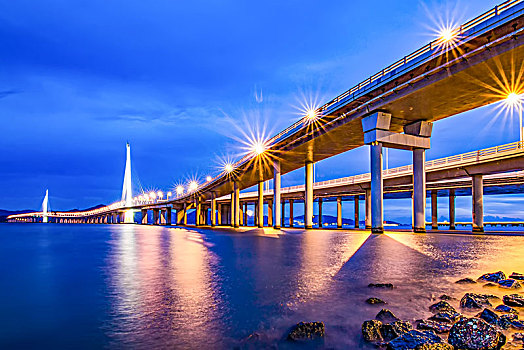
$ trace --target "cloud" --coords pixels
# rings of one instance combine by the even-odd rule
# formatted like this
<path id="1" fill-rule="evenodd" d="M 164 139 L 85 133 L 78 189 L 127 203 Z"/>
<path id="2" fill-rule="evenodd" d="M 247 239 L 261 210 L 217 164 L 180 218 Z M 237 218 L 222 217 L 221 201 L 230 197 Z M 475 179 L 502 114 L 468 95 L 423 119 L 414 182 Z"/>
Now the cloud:
<path id="1" fill-rule="evenodd" d="M 8 97 L 8 96 L 21 93 L 21 91 L 16 90 L 12 89 L 10 90 L 8 90 L 0 91 L 0 99 Z"/>

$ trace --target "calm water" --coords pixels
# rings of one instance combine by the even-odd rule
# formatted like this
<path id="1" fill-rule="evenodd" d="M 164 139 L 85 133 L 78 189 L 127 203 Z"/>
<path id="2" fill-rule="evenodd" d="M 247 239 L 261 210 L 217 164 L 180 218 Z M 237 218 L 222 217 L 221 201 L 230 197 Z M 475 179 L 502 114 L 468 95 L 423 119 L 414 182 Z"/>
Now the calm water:
<path id="1" fill-rule="evenodd" d="M 282 340 L 290 326 L 299 321 L 325 321 L 327 334 L 324 343 L 312 343 L 309 347 L 344 348 L 361 348 L 360 325 L 364 320 L 372 318 L 381 308 L 364 304 L 366 297 L 375 296 L 388 300 L 390 309 L 402 318 L 410 320 L 429 316 L 428 306 L 443 292 L 459 298 L 467 291 L 487 291 L 481 287 L 462 286 L 452 283 L 457 279 L 496 270 L 524 272 L 524 235 L 479 235 L 395 233 L 377 236 L 365 232 L 284 230 L 279 236 L 272 230 L 253 230 L 240 233 L 130 225 L 2 224 L 0 228 L 0 301 L 0 348 L 198 348 L 205 349 L 277 345 L 280 349 L 297 347 Z M 391 291 L 370 290 L 366 287 L 369 282 L 392 282 L 398 287 Z M 258 344 L 242 340 L 254 332 L 259 334 Z M 491 294 L 504 295 L 504 290 L 488 289 Z"/>

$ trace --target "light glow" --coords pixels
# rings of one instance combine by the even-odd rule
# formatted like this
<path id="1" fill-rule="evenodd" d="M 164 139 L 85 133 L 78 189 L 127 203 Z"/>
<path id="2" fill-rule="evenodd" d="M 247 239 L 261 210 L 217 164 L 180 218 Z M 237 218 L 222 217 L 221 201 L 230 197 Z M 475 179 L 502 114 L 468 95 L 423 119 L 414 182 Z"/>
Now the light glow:
<path id="1" fill-rule="evenodd" d="M 156 196 L 155 191 L 154 193 L 153 191 L 149 193 L 149 198 L 153 200 L 157 199 L 156 198 Z"/>
<path id="2" fill-rule="evenodd" d="M 162 191 L 158 191 L 157 193 L 157 197 L 160 199 L 164 198 L 163 197 L 163 192 Z"/>
<path id="3" fill-rule="evenodd" d="M 266 151 L 266 146 L 263 141 L 258 140 L 254 142 L 252 146 L 252 153 L 257 156 L 260 155 Z"/>
<path id="4" fill-rule="evenodd" d="M 178 185 L 176 188 L 176 191 L 177 195 L 180 195 L 184 193 L 184 187 L 182 185 Z"/>
<path id="5" fill-rule="evenodd" d="M 195 181 L 191 181 L 189 184 L 189 191 L 192 192 L 196 191 L 198 187 L 198 183 Z"/>
<path id="6" fill-rule="evenodd" d="M 206 182 L 210 182 L 212 179 L 212 177 L 211 176 L 207 176 L 206 178 Z"/>
<path id="7" fill-rule="evenodd" d="M 514 92 L 510 92 L 507 96 L 504 102 L 508 107 L 510 107 L 514 108 L 521 105 L 522 103 L 522 96 Z"/>

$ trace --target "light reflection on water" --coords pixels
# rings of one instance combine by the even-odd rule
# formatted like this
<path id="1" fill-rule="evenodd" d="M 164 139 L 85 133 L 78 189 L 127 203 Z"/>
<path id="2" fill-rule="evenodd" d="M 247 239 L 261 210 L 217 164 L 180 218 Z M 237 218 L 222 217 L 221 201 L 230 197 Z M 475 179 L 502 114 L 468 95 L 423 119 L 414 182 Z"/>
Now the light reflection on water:
<path id="1" fill-rule="evenodd" d="M 23 225 L 0 225 L 0 254 L 6 263 L 0 265 L 0 280 L 3 286 L 13 287 L 0 289 L 0 299 L 9 301 L 0 304 L 0 314 L 11 316 L 0 323 L 0 346 L 7 347 L 36 344 L 41 348 L 71 347 L 80 348 L 106 347 L 119 348 L 223 348 L 276 345 L 280 348 L 294 348 L 282 339 L 290 326 L 299 321 L 325 321 L 327 334 L 324 343 L 310 345 L 331 348 L 363 348 L 360 338 L 360 324 L 375 315 L 381 307 L 367 305 L 364 300 L 373 295 L 386 300 L 390 309 L 403 319 L 413 320 L 430 316 L 428 307 L 443 292 L 458 299 L 450 302 L 457 307 L 461 295 L 470 291 L 503 295 L 505 290 L 454 284 L 456 280 L 498 270 L 524 272 L 524 235 L 416 234 L 398 232 L 372 236 L 369 232 L 284 230 L 280 232 L 253 229 L 242 232 L 216 231 L 131 225 Z M 373 282 L 391 282 L 397 287 L 393 290 L 370 290 L 366 285 Z M 260 334 L 258 342 L 250 343 L 242 340 L 254 332 Z M 14 276 L 8 266 L 18 266 Z"/>

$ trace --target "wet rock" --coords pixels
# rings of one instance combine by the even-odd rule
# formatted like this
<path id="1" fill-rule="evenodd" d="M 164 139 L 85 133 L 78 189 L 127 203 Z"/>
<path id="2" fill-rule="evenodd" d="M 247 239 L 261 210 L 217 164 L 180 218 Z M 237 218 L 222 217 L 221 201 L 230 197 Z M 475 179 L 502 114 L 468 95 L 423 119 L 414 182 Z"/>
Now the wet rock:
<path id="1" fill-rule="evenodd" d="M 325 333 L 325 327 L 323 322 L 300 322 L 294 326 L 288 334 L 287 339 L 295 341 L 300 340 L 314 339 L 324 337 Z"/>
<path id="2" fill-rule="evenodd" d="M 388 289 L 392 289 L 394 288 L 393 284 L 389 283 L 371 283 L 367 286 L 370 288 L 377 288 Z"/>
<path id="3" fill-rule="evenodd" d="M 369 321 L 365 321 L 362 325 L 362 333 L 364 340 L 374 343 L 380 343 L 384 341 L 381 330 L 383 325 L 384 324 L 380 321 L 376 320 L 367 320 Z"/>
<path id="4" fill-rule="evenodd" d="M 511 306 L 524 307 L 524 296 L 517 294 L 512 294 L 510 295 L 505 295 L 503 298 L 503 303 L 508 306 Z"/>
<path id="5" fill-rule="evenodd" d="M 368 298 L 366 301 L 366 303 L 373 305 L 376 304 L 386 304 L 386 302 L 378 298 L 377 298 L 371 297 L 373 298 Z"/>
<path id="6" fill-rule="evenodd" d="M 443 322 L 428 320 L 426 321 L 422 321 L 418 323 L 417 328 L 417 329 L 434 331 L 436 333 L 447 333 L 451 329 L 451 325 Z"/>
<path id="7" fill-rule="evenodd" d="M 387 344 L 387 350 L 401 350 L 420 349 L 424 345 L 430 345 L 434 344 L 443 343 L 442 339 L 434 333 L 430 331 L 425 331 L 411 330 L 411 331 L 402 335 L 391 341 Z M 433 347 L 428 349 L 434 349 Z"/>
<path id="8" fill-rule="evenodd" d="M 506 313 L 509 313 L 518 315 L 519 312 L 515 309 L 506 305 L 500 304 L 502 305 L 498 305 L 495 309 L 495 311 Z"/>
<path id="9" fill-rule="evenodd" d="M 429 307 L 430 311 L 435 312 L 433 313 L 442 312 L 456 312 L 455 308 L 445 301 L 441 301 L 437 303 L 432 305 Z"/>
<path id="10" fill-rule="evenodd" d="M 524 344 L 524 333 L 517 333 L 513 334 L 513 341 L 520 342 Z"/>
<path id="11" fill-rule="evenodd" d="M 513 272 L 509 277 L 509 278 L 517 280 L 523 280 L 524 282 L 524 275 L 516 272 Z"/>
<path id="12" fill-rule="evenodd" d="M 454 299 L 452 297 L 445 294 L 444 294 L 440 296 L 439 299 L 444 300 L 450 300 Z"/>
<path id="13" fill-rule="evenodd" d="M 455 312 L 440 312 L 430 317 L 429 320 L 435 321 L 439 322 L 452 323 L 456 322 L 461 316 L 459 313 Z"/>
<path id="14" fill-rule="evenodd" d="M 388 309 L 383 309 L 379 311 L 375 318 L 383 322 L 391 322 L 397 321 L 401 320 Z"/>
<path id="15" fill-rule="evenodd" d="M 506 338 L 502 332 L 498 330 L 493 326 L 481 319 L 477 318 L 469 318 L 457 322 L 452 327 L 447 341 L 457 349 L 463 349 L 470 350 L 477 349 L 492 350 L 499 349 L 506 343 Z"/>
<path id="16" fill-rule="evenodd" d="M 521 288 L 521 284 L 515 280 L 513 279 L 506 279 L 504 280 L 500 280 L 498 283 L 499 286 L 503 288 L 514 289 L 519 289 Z"/>
<path id="17" fill-rule="evenodd" d="M 486 308 L 482 311 L 482 312 L 476 315 L 476 317 L 480 318 L 489 323 L 493 325 L 498 325 L 498 322 L 500 317 L 494 312 Z"/>
<path id="18" fill-rule="evenodd" d="M 478 280 L 482 280 L 488 282 L 494 282 L 496 283 L 502 280 L 506 279 L 506 275 L 501 271 L 497 271 L 499 272 L 491 273 L 487 273 L 479 277 Z"/>
<path id="19" fill-rule="evenodd" d="M 484 307 L 487 306 L 491 307 L 492 305 L 490 301 L 489 302 L 490 296 L 483 294 L 470 293 L 466 293 L 463 297 L 460 302 L 461 307 L 466 308 L 477 308 L 479 309 Z"/>
<path id="20" fill-rule="evenodd" d="M 498 326 L 503 329 L 507 329 L 512 326 L 513 322 L 517 321 L 518 323 L 517 316 L 518 315 L 512 314 L 507 314 L 500 316 L 500 317 L 498 321 Z"/>
<path id="21" fill-rule="evenodd" d="M 454 347 L 451 345 L 447 343 L 437 343 L 433 344 L 423 344 L 416 347 L 415 350 L 454 350 Z"/>
<path id="22" fill-rule="evenodd" d="M 478 283 L 474 280 L 470 278 L 465 278 L 458 280 L 454 283 L 463 284 L 474 284 Z"/>
<path id="23" fill-rule="evenodd" d="M 519 320 L 515 320 L 510 322 L 510 326 L 515 329 L 520 330 L 524 330 L 524 322 Z"/>
<path id="24" fill-rule="evenodd" d="M 385 341 L 389 341 L 394 339 L 412 330 L 413 326 L 409 322 L 405 321 L 395 321 L 387 324 L 383 324 L 381 331 L 383 337 Z"/>

